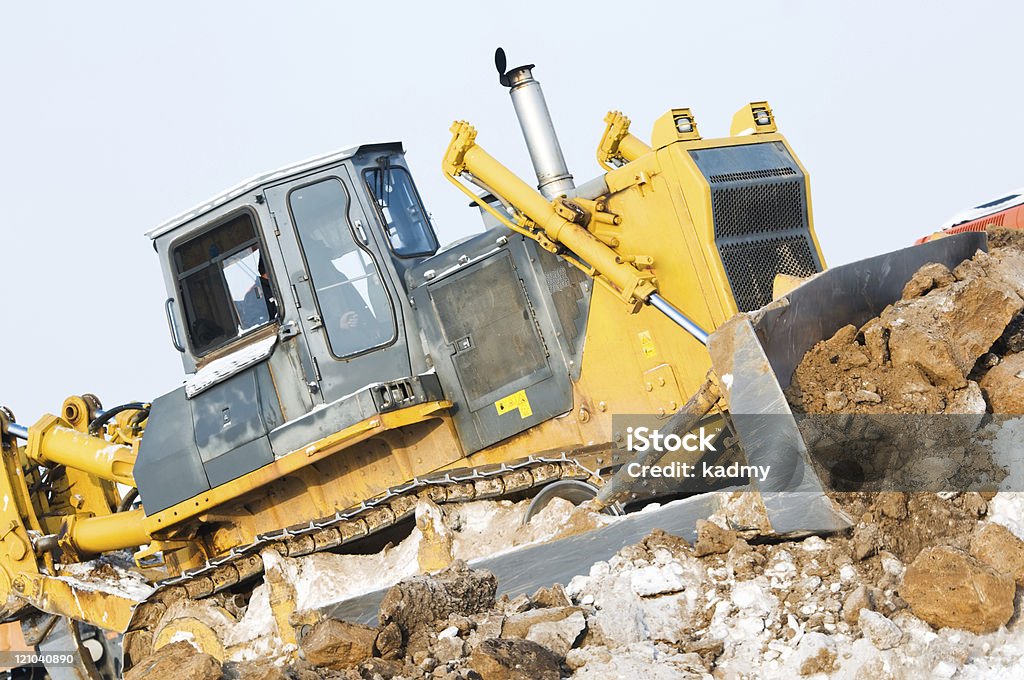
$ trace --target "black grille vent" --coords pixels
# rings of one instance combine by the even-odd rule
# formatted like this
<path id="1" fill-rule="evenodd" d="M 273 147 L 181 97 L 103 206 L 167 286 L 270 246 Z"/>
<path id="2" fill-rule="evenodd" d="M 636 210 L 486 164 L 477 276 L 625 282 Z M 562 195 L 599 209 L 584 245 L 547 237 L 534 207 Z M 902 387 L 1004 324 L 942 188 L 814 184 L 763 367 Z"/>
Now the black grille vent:
<path id="1" fill-rule="evenodd" d="M 755 310 L 771 302 L 774 278 L 781 273 L 804 277 L 820 271 L 821 265 L 810 234 L 806 191 L 803 173 L 782 142 L 775 141 L 690 151 L 691 157 L 710 184 L 715 242 L 738 308 L 742 313 Z"/>
<path id="2" fill-rule="evenodd" d="M 765 233 L 786 231 L 803 228 L 804 210 L 802 185 L 798 180 L 759 184 L 750 184 L 727 188 L 713 189 L 712 202 L 716 239 Z"/>
<path id="3" fill-rule="evenodd" d="M 743 241 L 721 245 L 719 249 L 723 265 L 727 273 L 739 311 L 747 312 L 757 309 L 771 302 L 773 281 L 777 273 L 782 273 L 800 277 L 810 276 L 818 271 L 808 237 L 800 235 Z"/>
<path id="4" fill-rule="evenodd" d="M 766 179 L 774 177 L 789 176 L 797 175 L 797 173 L 793 168 L 787 167 L 745 171 L 720 174 L 715 174 L 708 176 L 708 180 L 711 184 L 736 181 L 745 181 L 755 179 Z"/>

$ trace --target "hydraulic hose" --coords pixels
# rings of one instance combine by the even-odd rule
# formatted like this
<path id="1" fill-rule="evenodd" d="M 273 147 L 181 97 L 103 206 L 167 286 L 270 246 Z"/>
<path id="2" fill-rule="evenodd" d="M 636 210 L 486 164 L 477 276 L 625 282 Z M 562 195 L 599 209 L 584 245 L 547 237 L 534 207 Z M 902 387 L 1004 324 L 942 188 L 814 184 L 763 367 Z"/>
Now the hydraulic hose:
<path id="1" fill-rule="evenodd" d="M 148 411 L 152 404 L 137 402 L 131 403 L 123 404 L 112 408 L 103 412 L 90 422 L 88 430 L 89 434 L 94 436 L 98 435 L 103 426 L 107 424 L 111 419 L 119 413 L 128 410 L 133 410 Z"/>

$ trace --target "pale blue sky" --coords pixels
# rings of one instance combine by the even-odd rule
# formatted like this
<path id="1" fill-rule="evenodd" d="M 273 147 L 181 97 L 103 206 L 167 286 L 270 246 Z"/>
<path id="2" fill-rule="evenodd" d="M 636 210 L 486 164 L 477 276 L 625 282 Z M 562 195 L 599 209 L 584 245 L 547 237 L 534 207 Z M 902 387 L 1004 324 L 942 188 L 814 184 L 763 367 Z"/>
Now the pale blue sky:
<path id="1" fill-rule="evenodd" d="M 466 118 L 479 128 L 479 142 L 529 180 L 532 173 L 506 92 L 496 81 L 491 55 L 498 44 L 505 46 L 511 64 L 536 62 L 571 171 L 581 181 L 597 175 L 594 150 L 607 109 L 622 109 L 645 138 L 655 118 L 670 107 L 691 106 L 705 137 L 726 135 L 732 113 L 747 101 L 766 99 L 811 177 L 816 229 L 829 263 L 836 264 L 908 245 L 956 212 L 1023 184 L 1019 38 L 1024 12 L 1018 3 L 915 2 L 579 3 L 573 8 L 550 2 L 488 3 L 174 3 L 161 10 L 148 3 L 20 3 L 4 7 L 0 24 L 0 182 L 3 210 L 0 282 L 6 308 L 0 398 L 28 424 L 72 393 L 95 392 L 108 404 L 156 397 L 181 383 L 180 359 L 170 345 L 161 305 L 165 295 L 155 254 L 142 232 L 244 178 L 310 156 L 364 142 L 402 139 L 421 191 L 445 242 L 477 228 L 478 218 L 438 171 L 452 119 Z"/>

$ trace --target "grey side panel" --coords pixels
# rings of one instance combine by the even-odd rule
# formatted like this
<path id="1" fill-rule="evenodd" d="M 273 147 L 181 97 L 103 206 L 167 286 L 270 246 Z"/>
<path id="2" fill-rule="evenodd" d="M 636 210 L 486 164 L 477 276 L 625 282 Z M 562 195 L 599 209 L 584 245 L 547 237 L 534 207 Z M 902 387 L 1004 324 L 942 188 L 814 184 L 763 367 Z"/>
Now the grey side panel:
<path id="1" fill-rule="evenodd" d="M 260 407 L 256 376 L 256 371 L 261 365 L 240 373 L 202 393 L 189 401 L 192 411 L 196 442 L 203 462 L 207 462 L 253 440 L 266 435 L 268 429 L 263 419 Z"/>
<path id="2" fill-rule="evenodd" d="M 267 421 L 280 423 L 281 417 L 272 393 L 262 396 L 271 385 L 268 364 L 264 362 L 233 376 L 190 400 L 195 428 L 195 438 L 210 484 L 216 486 L 241 476 L 273 461 L 274 457 L 267 437 L 268 429 Z"/>
<path id="3" fill-rule="evenodd" d="M 470 410 L 476 411 L 508 394 L 537 383 L 552 375 L 546 359 L 546 349 L 538 332 L 528 301 L 516 274 L 510 254 L 506 251 L 482 261 L 477 265 L 430 287 L 430 295 L 444 341 L 450 351 L 451 360 Z"/>
<path id="4" fill-rule="evenodd" d="M 454 402 L 453 419 L 465 451 L 475 452 L 571 409 L 572 395 L 567 356 L 559 337 L 562 323 L 554 311 L 550 288 L 534 256 L 519 237 L 499 239 L 490 253 L 471 258 L 489 239 L 483 236 L 439 254 L 434 260 L 453 263 L 452 267 L 413 293 L 424 337 L 446 395 Z M 498 410 L 496 402 L 524 389 L 530 408 Z M 567 308 L 566 322 L 576 325 Z"/>
<path id="5" fill-rule="evenodd" d="M 150 515 L 211 488 L 192 434 L 193 426 L 191 412 L 182 387 L 158 398 L 154 401 L 134 470 L 134 475 L 145 510 Z"/>
<path id="6" fill-rule="evenodd" d="M 809 216 L 805 176 L 782 142 L 769 142 L 689 151 L 691 157 L 710 185 L 716 245 L 740 312 L 753 311 L 771 302 L 775 275 L 781 273 L 804 277 L 823 270 L 809 231 Z"/>
<path id="7" fill-rule="evenodd" d="M 239 477 L 267 464 L 273 460 L 273 455 L 268 437 L 261 437 L 240 446 L 205 463 L 206 473 L 212 487 L 216 487 Z"/>

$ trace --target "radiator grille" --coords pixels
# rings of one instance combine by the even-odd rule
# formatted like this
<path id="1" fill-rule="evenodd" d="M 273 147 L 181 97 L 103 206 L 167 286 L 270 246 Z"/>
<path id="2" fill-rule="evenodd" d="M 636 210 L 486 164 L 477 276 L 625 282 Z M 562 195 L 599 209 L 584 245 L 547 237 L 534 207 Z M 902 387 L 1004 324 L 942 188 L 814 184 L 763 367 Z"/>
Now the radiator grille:
<path id="1" fill-rule="evenodd" d="M 712 201 L 716 239 L 798 229 L 803 226 L 804 207 L 802 185 L 796 180 L 777 183 L 759 183 L 712 190 Z"/>
<path id="2" fill-rule="evenodd" d="M 731 284 L 739 311 L 750 311 L 771 303 L 773 282 L 776 275 L 780 273 L 803 277 L 809 276 L 817 272 L 813 251 L 805 235 L 752 240 L 722 245 L 719 250 L 723 264 Z"/>
<path id="3" fill-rule="evenodd" d="M 770 142 L 690 151 L 691 156 L 710 184 L 715 242 L 738 308 L 742 312 L 755 310 L 771 302 L 774 277 L 781 273 L 803 277 L 820 271 L 820 264 L 810 236 L 804 175 L 784 145 L 778 142 Z"/>

